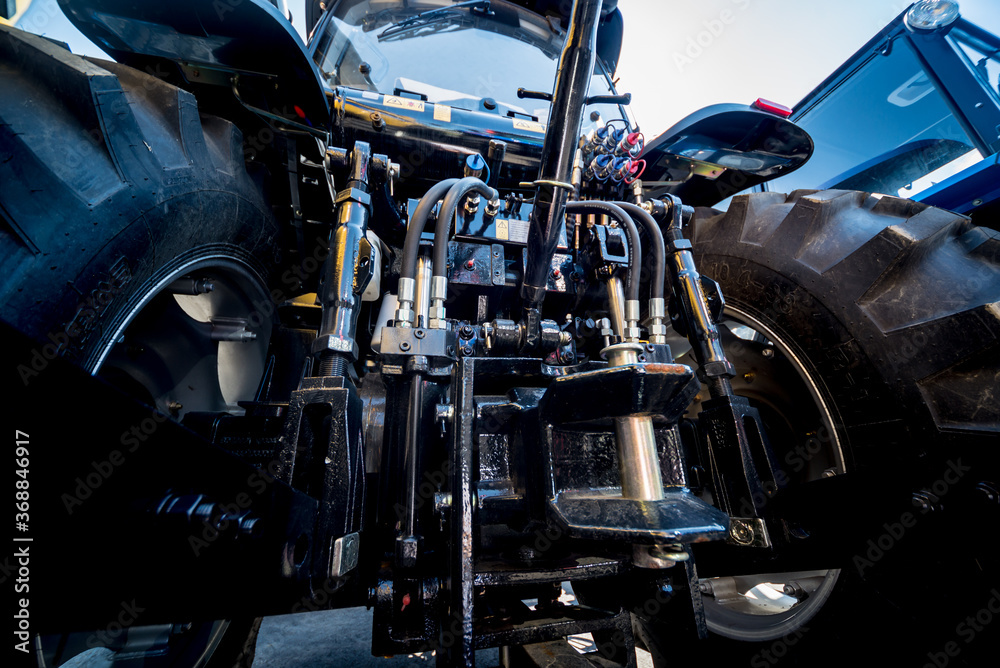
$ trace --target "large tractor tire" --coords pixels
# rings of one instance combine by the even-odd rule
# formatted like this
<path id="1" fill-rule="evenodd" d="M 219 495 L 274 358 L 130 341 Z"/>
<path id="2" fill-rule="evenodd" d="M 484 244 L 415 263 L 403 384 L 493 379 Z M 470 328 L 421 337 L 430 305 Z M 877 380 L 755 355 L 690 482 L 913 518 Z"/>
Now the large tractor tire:
<path id="1" fill-rule="evenodd" d="M 863 665 L 974 665 L 995 650 L 992 631 L 975 632 L 976 616 L 991 604 L 1000 611 L 996 552 L 987 544 L 997 524 L 997 454 L 1000 449 L 1000 233 L 974 226 L 963 216 L 906 200 L 848 191 L 797 191 L 791 194 L 763 193 L 735 197 L 728 211 L 699 210 L 690 230 L 699 272 L 719 282 L 726 302 L 719 329 L 737 372 L 733 388 L 759 409 L 786 486 L 773 497 L 775 506 L 809 488 L 821 496 L 808 515 L 785 527 L 790 542 L 811 540 L 809 523 L 825 513 L 844 529 L 831 540 L 829 562 L 824 570 L 804 570 L 786 562 L 775 574 L 729 576 L 699 573 L 710 638 L 693 641 L 690 605 L 654 606 L 636 620 L 637 641 L 651 651 L 655 665 Z M 733 561 L 733 573 L 754 572 L 737 556 Z"/>
<path id="2" fill-rule="evenodd" d="M 277 263 L 277 226 L 259 183 L 247 170 L 240 131 L 229 121 L 199 112 L 195 97 L 150 75 L 115 63 L 81 58 L 40 37 L 0 25 L 0 236 L 2 319 L 39 342 L 33 357 L 20 367 L 23 382 L 29 384 L 57 354 L 65 357 L 179 420 L 189 411 L 238 411 L 237 402 L 252 398 L 264 366 L 271 325 L 269 278 Z M 61 665 L 82 648 L 101 653 L 113 664 L 121 651 L 130 665 L 203 665 L 217 648 L 214 665 L 250 664 L 257 621 L 180 624 L 161 634 L 135 627 L 118 635 L 111 647 L 96 649 L 80 642 L 87 634 L 41 639 L 44 664 Z M 158 641 L 136 649 L 136 639 L 144 635 Z"/>

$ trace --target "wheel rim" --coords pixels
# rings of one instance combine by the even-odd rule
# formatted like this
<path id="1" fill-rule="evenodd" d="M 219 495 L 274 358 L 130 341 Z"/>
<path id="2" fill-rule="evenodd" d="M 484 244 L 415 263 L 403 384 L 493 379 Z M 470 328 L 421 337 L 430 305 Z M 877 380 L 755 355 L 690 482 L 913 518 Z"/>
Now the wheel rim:
<path id="1" fill-rule="evenodd" d="M 760 412 L 780 466 L 794 484 L 845 472 L 845 457 L 829 405 L 813 373 L 783 336 L 758 318 L 732 304 L 727 304 L 720 329 L 727 354 L 738 371 L 733 381 L 734 393 L 747 397 Z M 769 641 L 794 633 L 816 615 L 829 598 L 840 574 L 839 569 L 758 574 L 747 576 L 706 578 L 700 580 L 708 629 L 721 636 L 747 641 Z M 698 414 L 702 400 L 708 397 L 704 388 L 689 410 L 690 417 Z"/>
<path id="2" fill-rule="evenodd" d="M 269 295 L 257 274 L 243 261 L 224 255 L 210 255 L 177 262 L 162 271 L 134 296 L 86 364 L 87 370 L 180 421 L 189 412 L 201 411 L 243 413 L 237 402 L 253 398 L 263 372 L 272 321 Z M 203 292 L 192 294 L 178 292 L 192 282 L 198 281 Z"/>
<path id="3" fill-rule="evenodd" d="M 175 260 L 156 274 L 129 301 L 84 364 L 85 370 L 180 421 L 187 413 L 205 411 L 243 413 L 238 401 L 253 399 L 264 368 L 272 321 L 271 301 L 263 281 L 248 263 L 232 255 L 213 253 Z M 127 643 L 120 651 L 91 646 L 58 665 L 114 666 L 121 661 L 133 666 L 140 657 L 146 666 L 202 666 L 208 661 L 231 624 L 227 620 L 199 624 L 129 628 L 118 640 Z M 189 279 L 211 285 L 213 289 L 195 294 L 180 294 L 178 281 Z M 128 647 L 131 635 L 156 637 L 159 643 L 138 651 Z M 69 653 L 75 639 L 93 637 L 89 634 L 70 634 L 65 642 Z M 252 337 L 239 335 L 241 322 Z M 243 340 L 217 340 L 223 337 Z"/>

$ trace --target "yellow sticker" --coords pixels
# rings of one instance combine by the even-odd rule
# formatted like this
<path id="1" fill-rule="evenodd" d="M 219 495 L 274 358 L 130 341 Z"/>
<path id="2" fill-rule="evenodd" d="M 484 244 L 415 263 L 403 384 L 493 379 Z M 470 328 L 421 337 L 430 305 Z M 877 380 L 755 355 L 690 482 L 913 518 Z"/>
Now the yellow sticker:
<path id="1" fill-rule="evenodd" d="M 386 95 L 383 100 L 383 105 L 387 107 L 393 107 L 418 112 L 423 112 L 425 108 L 425 103 L 420 100 L 416 100 L 412 99 Z"/>
<path id="2" fill-rule="evenodd" d="M 495 222 L 496 238 L 500 240 L 508 240 L 509 228 L 508 221 L 506 220 L 497 219 Z"/>
<path id="3" fill-rule="evenodd" d="M 450 123 L 451 119 L 451 107 L 446 105 L 437 104 L 434 106 L 433 117 L 436 120 Z"/>
<path id="4" fill-rule="evenodd" d="M 521 130 L 540 133 L 544 134 L 545 130 L 545 125 L 532 121 L 514 118 L 513 121 L 513 126 L 515 130 Z"/>

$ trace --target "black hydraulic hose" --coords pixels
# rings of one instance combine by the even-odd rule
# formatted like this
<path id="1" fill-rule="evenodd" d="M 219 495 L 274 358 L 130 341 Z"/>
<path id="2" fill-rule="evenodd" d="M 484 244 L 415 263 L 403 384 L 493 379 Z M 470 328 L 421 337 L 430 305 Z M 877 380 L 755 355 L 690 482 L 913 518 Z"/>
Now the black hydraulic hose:
<path id="1" fill-rule="evenodd" d="M 649 212 L 637 205 L 627 202 L 615 202 L 615 204 L 623 209 L 631 216 L 640 220 L 645 226 L 650 238 L 652 247 L 651 252 L 653 256 L 652 281 L 650 289 L 650 297 L 654 299 L 663 298 L 664 294 L 665 273 L 666 269 L 665 246 L 663 235 L 656 221 Z"/>
<path id="2" fill-rule="evenodd" d="M 459 178 L 450 178 L 442 181 L 431 187 L 420 201 L 412 213 L 404 241 L 400 278 L 408 278 L 416 281 L 417 264 L 420 238 L 424 230 L 429 214 L 438 201 L 444 197 L 453 185 L 458 184 Z"/>
<path id="3" fill-rule="evenodd" d="M 529 217 L 527 253 L 521 292 L 526 308 L 539 308 L 544 299 L 553 256 L 557 248 L 564 220 L 565 203 L 572 188 L 570 182 L 573 157 L 577 148 L 590 82 L 593 75 L 601 0 L 575 0 L 572 4 L 569 28 L 558 66 L 548 118 L 549 122 L 543 142 L 535 193 L 535 202 Z"/>
<path id="4" fill-rule="evenodd" d="M 474 192 L 490 199 L 498 199 L 498 192 L 476 177 L 465 177 L 457 182 L 448 192 L 443 202 L 436 222 L 433 251 L 433 277 L 447 277 L 447 257 L 448 239 L 452 220 L 458 205 L 466 196 Z"/>
<path id="5" fill-rule="evenodd" d="M 612 203 L 598 200 L 586 200 L 566 202 L 566 213 L 597 213 L 609 215 L 619 222 L 625 231 L 628 239 L 629 255 L 628 279 L 626 287 L 626 299 L 639 301 L 639 272 L 641 260 L 641 244 L 638 231 L 634 221 L 622 207 Z"/>

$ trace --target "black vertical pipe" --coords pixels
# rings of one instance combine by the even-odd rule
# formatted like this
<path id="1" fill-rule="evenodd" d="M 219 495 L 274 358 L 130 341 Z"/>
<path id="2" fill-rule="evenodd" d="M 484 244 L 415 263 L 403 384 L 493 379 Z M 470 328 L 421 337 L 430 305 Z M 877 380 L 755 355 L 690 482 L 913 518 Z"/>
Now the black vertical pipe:
<path id="1" fill-rule="evenodd" d="M 570 182 L 572 161 L 578 143 L 589 85 L 594 69 L 596 37 L 602 0 L 574 0 L 568 34 L 560 59 L 556 77 L 548 125 L 543 144 L 538 181 Z M 521 293 L 527 308 L 536 308 L 544 301 L 546 284 L 552 258 L 558 245 L 559 234 L 565 215 L 565 206 L 570 190 L 548 184 L 539 184 L 536 188 L 534 206 L 530 214 L 525 273 Z"/>
<path id="2" fill-rule="evenodd" d="M 405 476 L 405 513 L 402 534 L 403 538 L 413 538 L 417 536 L 417 499 L 421 460 L 421 445 L 423 437 L 422 428 L 423 396 L 423 378 L 421 373 L 414 373 L 411 382 L 405 434 L 406 441 L 404 458 Z"/>
<path id="3" fill-rule="evenodd" d="M 474 385 L 476 370 L 475 358 L 462 358 L 453 381 L 455 413 L 451 438 L 451 544 L 449 548 L 449 598 L 448 613 L 442 622 L 438 658 L 438 666 L 475 666 L 474 622 L 475 618 L 474 591 L 475 563 L 476 559 L 475 508 L 473 493 L 474 465 L 474 423 L 476 419 Z"/>

